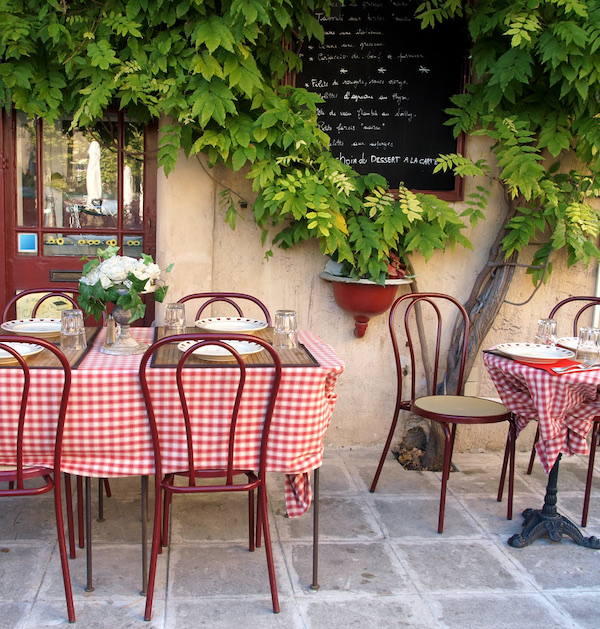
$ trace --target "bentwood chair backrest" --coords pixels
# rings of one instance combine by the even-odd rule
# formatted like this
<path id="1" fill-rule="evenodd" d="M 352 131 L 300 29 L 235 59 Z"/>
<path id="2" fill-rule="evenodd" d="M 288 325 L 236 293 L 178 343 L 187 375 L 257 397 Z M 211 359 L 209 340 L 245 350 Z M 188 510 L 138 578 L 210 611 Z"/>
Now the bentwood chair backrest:
<path id="1" fill-rule="evenodd" d="M 202 368 L 186 368 L 186 364 L 193 362 L 193 352 L 212 346 L 216 346 L 231 354 L 232 360 L 225 369 L 222 363 L 217 363 L 224 371 L 239 370 L 239 379 L 235 388 L 231 387 L 228 392 L 221 391 L 220 406 L 231 407 L 231 415 L 227 420 L 226 438 L 221 442 L 224 447 L 224 468 L 228 473 L 226 479 L 231 480 L 231 474 L 235 467 L 236 447 L 239 439 L 238 424 L 240 405 L 244 397 L 248 369 L 242 356 L 226 342 L 231 341 L 256 344 L 271 355 L 273 374 L 266 398 L 262 420 L 261 434 L 256 455 L 257 464 L 254 469 L 264 470 L 266 448 L 274 406 L 281 378 L 281 364 L 278 354 L 267 341 L 255 336 L 236 334 L 210 334 L 193 333 L 166 337 L 155 342 L 143 356 L 140 366 L 140 377 L 143 395 L 146 403 L 157 463 L 156 473 L 160 475 L 162 467 L 162 441 L 165 437 L 160 428 L 160 419 L 156 412 L 156 400 L 161 391 L 152 387 L 152 380 L 148 377 L 149 363 L 159 349 L 171 343 L 178 344 L 183 341 L 192 341 L 191 345 L 179 358 L 174 374 L 181 407 L 182 434 L 188 442 L 186 472 L 190 477 L 190 484 L 193 485 L 193 470 L 198 469 L 193 453 L 202 447 L 202 435 L 194 430 L 194 412 L 206 412 L 205 408 L 195 406 L 189 400 L 196 395 L 198 390 L 198 377 L 202 376 Z M 170 421 L 174 422 L 174 416 L 170 415 Z M 229 400 L 224 399 L 226 395 L 230 396 Z"/>
<path id="2" fill-rule="evenodd" d="M 217 303 L 228 304 L 229 312 L 233 309 L 239 317 L 250 316 L 244 313 L 244 308 L 254 303 L 262 312 L 268 325 L 271 326 L 271 316 L 266 306 L 258 299 L 254 296 L 242 293 L 228 292 L 204 292 L 202 293 L 196 293 L 185 296 L 178 300 L 180 304 L 193 300 L 199 300 L 202 302 L 199 306 L 195 316 L 195 320 L 201 318 L 203 312 L 210 306 Z"/>
<path id="3" fill-rule="evenodd" d="M 42 287 L 24 290 L 12 297 L 8 302 L 4 310 L 2 320 L 4 322 L 20 316 L 36 318 L 38 315 L 39 308 L 43 306 L 51 309 L 51 314 L 46 315 L 52 317 L 60 316 L 60 311 L 64 309 L 79 308 L 77 301 L 78 291 L 75 289 L 58 289 L 46 287 Z M 18 307 L 26 303 L 27 312 L 20 315 L 18 313 Z"/>
<path id="4" fill-rule="evenodd" d="M 410 390 L 409 399 L 413 400 L 424 393 L 417 388 L 425 381 L 428 385 L 426 394 L 433 395 L 440 393 L 456 395 L 462 394 L 470 328 L 468 314 L 458 300 L 448 295 L 433 293 L 411 293 L 398 298 L 391 307 L 389 318 L 389 326 L 396 367 L 398 391 L 402 395 L 404 368 L 402 357 L 408 351 L 410 375 Z M 455 368 L 455 380 L 450 384 L 440 380 L 440 375 L 444 372 L 447 359 Z M 457 338 L 453 337 L 456 321 L 462 322 L 462 330 Z M 427 331 L 419 334 L 419 329 Z"/>
<path id="5" fill-rule="evenodd" d="M 0 335 L 0 346 L 2 361 L 15 396 L 19 400 L 17 404 L 7 401 L 7 395 L 0 399 L 0 422 L 2 426 L 2 442 L 0 446 L 0 457 L 10 458 L 15 464 L 3 466 L 0 472 L 0 482 L 8 483 L 8 487 L 0 489 L 0 499 L 17 496 L 37 496 L 53 491 L 58 540 L 69 620 L 74 623 L 75 619 L 64 528 L 61 492 L 61 460 L 64 425 L 71 382 L 71 369 L 68 361 L 60 349 L 48 341 L 36 338 L 13 335 Z M 56 399 L 49 397 L 48 383 L 37 377 L 40 373 L 34 374 L 22 354 L 27 354 L 26 350 L 41 347 L 55 355 L 53 374 L 57 371 L 61 372 L 55 384 Z M 50 414 L 55 421 L 52 442 L 54 454 L 51 466 L 39 465 L 35 459 L 35 439 L 44 439 L 44 433 L 37 428 L 35 422 L 36 411 Z"/>
<path id="6" fill-rule="evenodd" d="M 563 300 L 554 306 L 550 313 L 550 318 L 555 318 L 558 322 L 557 328 L 562 322 L 563 325 L 561 329 L 565 330 L 569 329 L 568 321 L 572 320 L 572 330 L 573 336 L 577 336 L 579 327 L 581 326 L 582 316 L 591 314 L 590 309 L 600 305 L 600 297 L 590 296 L 573 296 Z M 591 327 L 591 320 L 589 324 Z"/>

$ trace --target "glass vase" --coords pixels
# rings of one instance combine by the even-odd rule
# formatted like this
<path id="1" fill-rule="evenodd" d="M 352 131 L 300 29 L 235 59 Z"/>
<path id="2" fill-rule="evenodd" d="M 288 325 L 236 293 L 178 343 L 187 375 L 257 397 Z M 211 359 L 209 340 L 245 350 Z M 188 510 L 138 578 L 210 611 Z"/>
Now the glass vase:
<path id="1" fill-rule="evenodd" d="M 114 342 L 109 345 L 105 344 L 101 346 L 100 350 L 102 353 L 114 355 L 134 355 L 143 353 L 149 348 L 148 344 L 138 342 L 130 334 L 130 326 L 129 321 L 131 317 L 131 310 L 124 310 L 120 305 L 115 305 L 112 312 L 113 318 L 119 327 L 117 336 Z"/>

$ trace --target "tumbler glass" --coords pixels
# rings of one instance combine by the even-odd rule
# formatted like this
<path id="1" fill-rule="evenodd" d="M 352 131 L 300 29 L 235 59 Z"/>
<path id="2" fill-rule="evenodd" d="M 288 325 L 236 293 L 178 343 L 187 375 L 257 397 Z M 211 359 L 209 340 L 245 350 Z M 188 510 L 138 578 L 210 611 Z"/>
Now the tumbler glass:
<path id="1" fill-rule="evenodd" d="M 76 309 L 70 309 L 61 311 L 61 330 L 60 337 L 62 350 L 80 350 L 87 347 L 87 343 L 83 317 L 83 311 Z"/>
<path id="2" fill-rule="evenodd" d="M 555 346 L 557 339 L 557 324 L 555 319 L 540 319 L 538 322 L 538 328 L 537 333 L 534 339 L 534 343 L 551 346 Z"/>
<path id="3" fill-rule="evenodd" d="M 165 307 L 165 311 L 164 320 L 165 330 L 172 334 L 173 333 L 181 334 L 185 332 L 186 321 L 185 308 L 183 303 L 168 303 Z"/>
<path id="4" fill-rule="evenodd" d="M 274 325 L 273 347 L 277 349 L 294 349 L 298 347 L 297 324 L 296 312 L 292 310 L 279 310 L 275 312 Z"/>
<path id="5" fill-rule="evenodd" d="M 580 329 L 575 359 L 579 361 L 585 366 L 590 366 L 597 363 L 600 358 L 600 329 L 594 328 L 582 327 Z"/>

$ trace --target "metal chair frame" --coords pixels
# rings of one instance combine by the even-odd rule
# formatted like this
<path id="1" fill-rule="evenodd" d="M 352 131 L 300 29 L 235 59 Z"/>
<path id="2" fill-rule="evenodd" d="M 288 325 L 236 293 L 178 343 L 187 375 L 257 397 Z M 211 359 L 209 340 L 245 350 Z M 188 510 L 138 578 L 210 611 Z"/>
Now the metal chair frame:
<path id="1" fill-rule="evenodd" d="M 46 340 L 16 335 L 0 335 L 0 348 L 13 356 L 19 365 L 15 366 L 22 371 L 23 377 L 21 392 L 21 403 L 15 427 L 16 464 L 13 469 L 3 469 L 0 473 L 0 482 L 8 482 L 8 488 L 0 490 L 0 498 L 15 496 L 37 496 L 53 491 L 58 541 L 69 622 L 75 622 L 75 615 L 64 528 L 61 492 L 61 460 L 64 425 L 71 383 L 71 369 L 67 359 L 62 351 Z M 25 463 L 26 453 L 25 429 L 27 424 L 27 415 L 26 410 L 33 384 L 30 369 L 25 360 L 9 343 L 18 343 L 38 345 L 53 353 L 59 361 L 64 376 L 57 418 L 53 467 L 49 468 L 42 466 L 29 466 Z M 26 486 L 26 480 L 43 479 L 43 486 Z M 72 521 L 72 510 L 67 509 Z"/>
<path id="2" fill-rule="evenodd" d="M 248 492 L 249 532 L 249 551 L 261 545 L 261 530 L 264 536 L 273 610 L 276 614 L 280 611 L 272 551 L 267 506 L 266 479 L 266 454 L 272 415 L 281 379 L 281 362 L 276 352 L 269 343 L 255 336 L 232 334 L 208 334 L 194 333 L 166 337 L 155 342 L 142 357 L 139 372 L 152 438 L 155 463 L 155 493 L 152 544 L 146 599 L 145 621 L 151 619 L 157 560 L 162 545 L 167 546 L 169 514 L 172 496 L 205 493 L 228 492 Z M 195 463 L 194 448 L 198 437 L 192 430 L 191 414 L 188 404 L 188 391 L 194 388 L 194 374 L 200 373 L 200 369 L 185 369 L 185 364 L 194 351 L 206 345 L 216 345 L 229 351 L 235 363 L 226 367 L 239 370 L 239 378 L 228 431 L 226 466 L 218 469 L 201 468 Z M 151 388 L 147 376 L 149 362 L 159 349 L 168 343 L 179 343 L 186 340 L 192 341 L 191 346 L 181 356 L 174 372 L 181 405 L 183 424 L 187 441 L 187 464 L 184 470 L 164 474 L 161 451 L 160 418 L 156 414 Z M 270 390 L 266 399 L 260 444 L 257 454 L 258 470 L 240 469 L 235 466 L 235 458 L 238 416 L 246 382 L 247 370 L 244 360 L 227 342 L 236 340 L 257 343 L 270 354 L 274 364 Z M 258 514 L 255 532 L 254 515 L 254 493 L 257 489 Z M 199 479 L 215 479 L 213 484 L 199 485 L 195 482 Z M 184 478 L 185 484 L 177 486 L 175 478 Z M 245 474 L 246 482 L 236 482 L 236 478 Z M 164 513 L 160 513 L 164 497 Z"/>
<path id="3" fill-rule="evenodd" d="M 379 463 L 370 488 L 371 493 L 375 491 L 397 424 L 401 411 L 409 411 L 441 425 L 445 438 L 444 457 L 437 532 L 443 533 L 447 484 L 449 476 L 457 426 L 459 424 L 484 424 L 508 421 L 509 429 L 505 454 L 510 462 L 507 519 L 512 519 L 513 486 L 514 480 L 514 448 L 516 436 L 516 428 L 512 413 L 502 404 L 481 398 L 466 396 L 462 394 L 470 328 L 468 314 L 462 305 L 453 297 L 438 293 L 412 293 L 398 297 L 390 308 L 389 327 L 396 367 L 396 403 L 390 428 Z M 435 341 L 433 366 L 430 370 L 429 395 L 417 395 L 417 372 L 422 373 L 425 369 L 416 355 L 411 322 L 418 305 L 427 306 L 435 321 L 435 334 L 427 337 Z M 462 336 L 456 347 L 449 347 L 448 351 L 453 351 L 458 367 L 456 388 L 453 394 L 446 393 L 446 383 L 439 382 L 439 371 L 443 348 L 442 304 L 453 306 L 464 326 Z M 398 335 L 397 312 L 401 304 L 405 306 L 403 330 L 410 357 L 410 395 L 407 399 L 403 397 L 404 376 Z M 452 411 L 452 402 L 467 406 L 460 413 Z M 444 410 L 434 407 L 440 396 L 444 397 L 445 406 Z M 501 500 L 500 493 L 497 499 Z"/>
<path id="4" fill-rule="evenodd" d="M 80 294 L 77 288 L 40 287 L 27 289 L 16 294 L 8 301 L 3 313 L 2 322 L 9 321 L 12 314 L 16 318 L 18 301 L 29 295 L 36 294 L 43 294 L 33 306 L 30 317 L 35 318 L 40 307 L 48 300 L 54 298 L 61 298 L 65 300 L 75 309 L 80 309 L 76 297 Z M 80 548 L 85 548 L 83 482 L 81 477 L 77 477 L 76 485 L 77 493 L 78 523 L 78 544 Z M 76 557 L 73 528 L 72 507 L 71 479 L 69 474 L 65 473 L 66 506 L 69 519 L 69 543 L 71 559 Z M 102 477 L 99 481 L 99 506 L 98 521 L 104 521 L 103 512 L 103 504 L 104 492 L 108 498 L 112 496 L 109 480 Z M 103 313 L 101 324 L 105 325 L 105 313 Z"/>
<path id="5" fill-rule="evenodd" d="M 206 308 L 215 303 L 226 303 L 233 307 L 240 317 L 245 317 L 244 313 L 238 301 L 244 301 L 253 303 L 261 309 L 264 315 L 268 326 L 271 326 L 271 316 L 266 306 L 257 298 L 249 294 L 230 292 L 201 292 L 187 295 L 178 300 L 178 303 L 184 303 L 194 299 L 203 299 L 207 300 L 199 307 L 195 316 L 195 320 L 199 319 Z"/>

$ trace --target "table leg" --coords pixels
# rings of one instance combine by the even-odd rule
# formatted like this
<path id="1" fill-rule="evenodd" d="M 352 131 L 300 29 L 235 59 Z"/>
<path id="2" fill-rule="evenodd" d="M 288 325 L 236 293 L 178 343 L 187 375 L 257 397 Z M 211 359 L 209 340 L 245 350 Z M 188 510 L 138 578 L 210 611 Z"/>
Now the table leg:
<path id="1" fill-rule="evenodd" d="M 595 537 L 585 538 L 576 525 L 567 518 L 559 514 L 557 510 L 557 485 L 559 464 L 562 454 L 559 455 L 549 475 L 543 508 L 540 510 L 526 509 L 522 514 L 525 519 L 522 532 L 514 535 L 508 540 L 508 544 L 516 548 L 525 547 L 541 536 L 546 535 L 554 542 L 559 542 L 564 534 L 570 537 L 576 544 L 589 548 L 600 549 L 600 540 Z"/>
<path id="2" fill-rule="evenodd" d="M 313 478 L 313 581 L 310 587 L 314 590 L 318 590 L 320 587 L 318 583 L 318 548 L 319 526 L 319 476 L 320 468 L 314 469 Z"/>
<path id="3" fill-rule="evenodd" d="M 86 526 L 86 544 L 87 566 L 87 584 L 85 588 L 85 592 L 91 592 L 94 590 L 92 576 L 92 524 L 91 501 L 91 477 L 85 477 L 85 504 Z"/>

